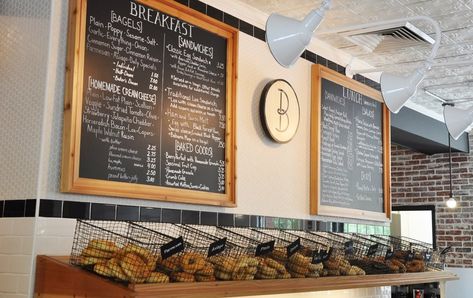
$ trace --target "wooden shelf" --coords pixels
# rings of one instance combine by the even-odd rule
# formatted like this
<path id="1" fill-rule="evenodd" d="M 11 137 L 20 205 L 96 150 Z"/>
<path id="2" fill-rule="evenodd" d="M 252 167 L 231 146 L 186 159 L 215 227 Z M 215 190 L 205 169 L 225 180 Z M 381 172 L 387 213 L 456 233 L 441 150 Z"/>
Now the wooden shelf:
<path id="1" fill-rule="evenodd" d="M 35 292 L 36 297 L 126 297 L 134 297 L 138 298 L 151 297 L 228 297 L 255 295 L 291 293 L 377 287 L 384 286 L 417 284 L 457 280 L 458 278 L 455 274 L 448 272 L 435 272 L 377 275 L 329 277 L 311 279 L 267 280 L 191 283 L 151 284 L 144 284 L 127 287 L 110 281 L 94 274 L 68 264 L 68 257 L 59 257 L 37 256 Z"/>

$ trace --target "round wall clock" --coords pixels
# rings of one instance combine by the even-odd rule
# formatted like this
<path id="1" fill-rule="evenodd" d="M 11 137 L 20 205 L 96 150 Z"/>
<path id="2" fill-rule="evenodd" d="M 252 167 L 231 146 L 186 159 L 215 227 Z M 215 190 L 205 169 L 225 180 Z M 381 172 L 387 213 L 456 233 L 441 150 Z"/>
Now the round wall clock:
<path id="1" fill-rule="evenodd" d="M 260 115 L 263 127 L 265 132 L 270 138 L 279 143 L 287 143 L 293 138 L 297 131 L 300 119 L 300 109 L 297 96 L 291 85 L 286 80 L 278 79 L 268 83 L 263 90 L 260 102 Z"/>

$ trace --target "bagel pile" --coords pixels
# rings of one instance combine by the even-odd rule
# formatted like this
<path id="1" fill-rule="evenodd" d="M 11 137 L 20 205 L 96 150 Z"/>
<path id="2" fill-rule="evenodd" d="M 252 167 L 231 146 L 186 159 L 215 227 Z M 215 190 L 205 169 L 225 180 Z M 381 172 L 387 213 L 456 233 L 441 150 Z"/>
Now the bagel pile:
<path id="1" fill-rule="evenodd" d="M 174 255 L 163 260 L 158 261 L 157 269 L 163 273 L 168 274 L 173 282 L 194 282 L 215 281 L 214 266 L 201 254 L 193 252 L 185 252 L 185 253 Z"/>
<path id="2" fill-rule="evenodd" d="M 214 265 L 215 273 L 215 277 L 219 280 L 229 281 L 230 280 L 253 280 L 258 270 L 259 263 L 258 259 L 254 257 L 244 256 L 237 257 L 225 256 L 217 256 L 209 258 L 209 261 Z"/>
<path id="3" fill-rule="evenodd" d="M 425 271 L 425 263 L 420 253 L 413 254 L 413 260 L 406 261 L 408 252 L 399 251 L 394 254 L 392 259 L 386 260 L 382 256 L 354 258 L 349 261 L 342 255 L 333 252 L 328 259 L 316 264 L 312 264 L 312 250 L 304 248 L 288 257 L 286 247 L 277 247 L 269 254 L 257 257 L 246 255 L 235 256 L 223 255 L 208 257 L 201 253 L 187 251 L 179 253 L 165 259 L 161 257 L 160 253 L 155 253 L 144 247 L 131 243 L 118 247 L 115 242 L 104 239 L 94 239 L 89 241 L 86 247 L 81 251 L 80 255 L 72 258 L 73 263 L 84 267 L 98 274 L 121 282 L 138 283 L 200 282 L 223 281 L 240 281 L 258 279 L 265 280 L 269 279 L 314 278 L 326 276 L 350 276 L 370 274 L 379 274 L 413 272 L 420 272 Z"/>
<path id="4" fill-rule="evenodd" d="M 150 250 L 131 243 L 126 244 L 124 247 L 120 248 L 112 241 L 101 239 L 94 239 L 88 242 L 87 247 L 83 249 L 78 260 L 81 266 L 92 267 L 93 271 L 100 275 L 122 281 L 136 283 L 168 283 L 170 278 L 166 275 L 155 271 L 154 273 L 159 256 L 152 254 Z"/>
<path id="5" fill-rule="evenodd" d="M 367 273 L 363 269 L 357 266 L 353 265 L 342 256 L 338 255 L 339 256 L 331 256 L 327 261 L 323 262 L 324 269 L 323 276 L 341 276 L 339 275 L 347 276 L 364 275 Z"/>

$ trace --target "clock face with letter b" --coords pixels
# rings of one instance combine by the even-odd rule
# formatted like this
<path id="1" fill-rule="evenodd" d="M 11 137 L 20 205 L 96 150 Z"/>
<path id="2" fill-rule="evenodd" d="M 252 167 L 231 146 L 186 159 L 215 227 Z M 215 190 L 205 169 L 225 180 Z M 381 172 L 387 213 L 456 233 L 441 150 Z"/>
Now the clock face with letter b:
<path id="1" fill-rule="evenodd" d="M 286 80 L 278 79 L 268 83 L 263 90 L 260 102 L 260 115 L 264 131 L 270 138 L 279 143 L 287 143 L 293 138 L 297 131 L 300 119 L 300 109 L 297 96 L 291 85 Z"/>

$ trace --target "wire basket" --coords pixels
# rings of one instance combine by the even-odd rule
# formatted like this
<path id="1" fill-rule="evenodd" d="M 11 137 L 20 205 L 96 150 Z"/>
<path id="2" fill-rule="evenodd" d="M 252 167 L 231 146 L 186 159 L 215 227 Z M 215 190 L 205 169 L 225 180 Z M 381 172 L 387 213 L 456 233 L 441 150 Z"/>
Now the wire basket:
<path id="1" fill-rule="evenodd" d="M 96 273 L 100 275 L 120 282 L 127 283 L 164 282 L 169 282 L 167 275 L 154 273 L 157 263 L 160 258 L 159 247 L 164 243 L 170 239 L 129 222 L 111 221 L 92 221 L 78 220 L 75 232 L 71 254 L 70 263 Z"/>
<path id="2" fill-rule="evenodd" d="M 441 260 L 440 253 L 433 250 L 430 244 L 405 237 L 378 235 L 373 235 L 371 236 L 379 241 L 383 241 L 392 248 L 393 252 L 392 259 L 396 262 L 404 264 L 407 272 L 422 272 L 428 270 L 441 270 L 444 266 Z"/>
<path id="3" fill-rule="evenodd" d="M 204 233 L 200 233 L 190 230 L 187 226 L 169 223 L 143 222 L 139 222 L 138 224 L 157 233 L 165 235 L 175 240 L 168 244 L 170 251 L 165 251 L 162 246 L 161 251 L 163 259 L 159 262 L 157 267 L 159 271 L 170 276 L 172 282 L 199 282 L 216 281 L 214 265 L 208 258 L 209 245 L 218 240 L 213 237 Z M 184 247 L 180 250 L 174 250 L 172 245 L 177 246 L 180 240 Z"/>
<path id="4" fill-rule="evenodd" d="M 248 247 L 248 253 L 258 261 L 254 278 L 257 279 L 287 279 L 292 277 L 287 270 L 284 263 L 278 261 L 270 257 L 271 253 L 276 249 L 288 243 L 283 240 L 266 233 L 253 229 L 248 228 L 226 227 L 217 227 L 218 233 L 226 236 L 232 242 Z"/>
<path id="5" fill-rule="evenodd" d="M 217 280 L 250 280 L 254 279 L 257 272 L 259 261 L 254 255 L 255 248 L 257 243 L 241 235 L 220 227 L 199 225 L 183 225 L 187 230 L 190 235 L 185 237 L 192 237 L 192 234 L 196 234 L 207 235 L 213 242 L 207 244 L 207 260 L 214 265 L 214 275 Z M 226 249 L 216 254 L 212 252 L 213 248 L 217 249 L 224 241 Z"/>

